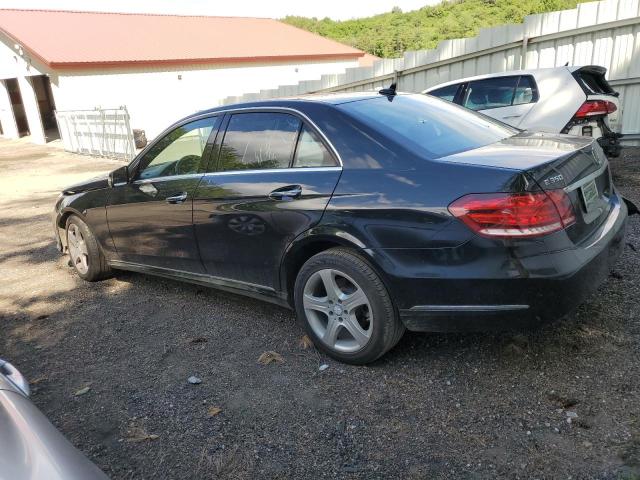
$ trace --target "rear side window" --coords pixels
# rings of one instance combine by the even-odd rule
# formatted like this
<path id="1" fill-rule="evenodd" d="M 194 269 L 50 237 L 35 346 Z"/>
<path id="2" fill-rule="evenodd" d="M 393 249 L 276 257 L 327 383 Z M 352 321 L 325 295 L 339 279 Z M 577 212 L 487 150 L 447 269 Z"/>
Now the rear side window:
<path id="1" fill-rule="evenodd" d="M 537 89 L 532 77 L 530 76 L 521 76 L 517 85 L 514 96 L 512 104 L 514 105 L 518 105 L 531 103 L 537 101 Z"/>
<path id="2" fill-rule="evenodd" d="M 321 167 L 336 166 L 335 160 L 315 133 L 305 126 L 302 130 L 300 134 L 295 154 L 293 167 Z"/>
<path id="3" fill-rule="evenodd" d="M 472 110 L 481 110 L 511 106 L 513 101 L 514 93 L 518 83 L 518 76 L 514 77 L 499 77 L 470 82 L 467 88 L 463 105 Z"/>
<path id="4" fill-rule="evenodd" d="M 477 114 L 452 103 L 447 102 L 425 95 L 398 95 L 389 100 L 386 96 L 342 104 L 339 107 L 375 130 L 383 137 L 392 139 L 427 159 L 433 159 L 491 144 L 516 134 L 518 130 L 482 115 Z"/>
<path id="5" fill-rule="evenodd" d="M 451 85 L 447 86 L 428 92 L 428 94 L 442 99 L 448 101 L 453 102 L 460 86 L 460 84 Z"/>
<path id="6" fill-rule="evenodd" d="M 232 114 L 221 147 L 217 170 L 222 171 L 257 169 L 273 169 L 289 167 L 293 154 L 301 122 L 297 117 L 288 114 L 267 112 Z"/>

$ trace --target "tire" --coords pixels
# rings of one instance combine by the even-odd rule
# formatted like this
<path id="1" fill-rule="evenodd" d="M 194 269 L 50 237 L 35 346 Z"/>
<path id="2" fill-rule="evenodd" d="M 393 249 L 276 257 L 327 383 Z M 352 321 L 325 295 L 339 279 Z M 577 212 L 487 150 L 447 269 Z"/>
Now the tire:
<path id="1" fill-rule="evenodd" d="M 112 272 L 95 237 L 85 222 L 79 217 L 75 215 L 71 215 L 67 220 L 66 224 L 67 246 L 71 264 L 74 268 L 77 274 L 84 280 L 92 282 L 104 279 L 110 277 Z"/>
<path id="2" fill-rule="evenodd" d="M 330 249 L 311 257 L 302 267 L 297 276 L 294 288 L 294 300 L 297 317 L 303 327 L 318 349 L 329 356 L 344 363 L 355 364 L 366 364 L 376 360 L 396 345 L 402 336 L 405 329 L 398 316 L 388 291 L 379 276 L 367 260 L 350 249 L 340 247 Z"/>

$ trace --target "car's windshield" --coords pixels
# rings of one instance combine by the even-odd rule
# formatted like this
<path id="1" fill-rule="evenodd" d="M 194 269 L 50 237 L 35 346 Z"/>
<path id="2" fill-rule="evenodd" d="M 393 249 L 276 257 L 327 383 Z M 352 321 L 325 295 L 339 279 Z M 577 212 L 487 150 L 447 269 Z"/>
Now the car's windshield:
<path id="1" fill-rule="evenodd" d="M 517 134 L 519 130 L 485 116 L 446 101 L 424 95 L 398 95 L 394 97 L 381 97 L 341 104 L 341 108 L 373 128 L 388 136 L 393 136 L 407 147 L 428 159 L 434 159 L 488 145 Z"/>

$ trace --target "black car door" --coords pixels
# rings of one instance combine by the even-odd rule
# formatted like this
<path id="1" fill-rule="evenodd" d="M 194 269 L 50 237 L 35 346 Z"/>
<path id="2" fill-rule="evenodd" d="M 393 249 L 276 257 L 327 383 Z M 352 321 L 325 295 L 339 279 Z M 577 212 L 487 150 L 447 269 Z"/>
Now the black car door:
<path id="1" fill-rule="evenodd" d="M 225 120 L 227 125 L 224 137 L 218 135 L 217 145 L 218 157 L 202 180 L 194 199 L 194 225 L 203 263 L 209 275 L 274 289 L 278 288 L 280 262 L 287 245 L 297 236 L 319 221 L 338 181 L 342 170 L 339 160 L 319 131 L 295 114 L 281 111 L 255 111 L 228 114 Z"/>
<path id="2" fill-rule="evenodd" d="M 192 219 L 193 195 L 203 175 L 206 161 L 211 154 L 212 140 L 222 120 L 221 116 L 213 116 L 186 123 L 170 131 L 149 148 L 133 169 L 132 177 L 128 183 L 116 186 L 112 189 L 107 207 L 108 225 L 120 260 L 143 265 L 200 273 L 204 271 L 199 255 L 195 238 Z"/>

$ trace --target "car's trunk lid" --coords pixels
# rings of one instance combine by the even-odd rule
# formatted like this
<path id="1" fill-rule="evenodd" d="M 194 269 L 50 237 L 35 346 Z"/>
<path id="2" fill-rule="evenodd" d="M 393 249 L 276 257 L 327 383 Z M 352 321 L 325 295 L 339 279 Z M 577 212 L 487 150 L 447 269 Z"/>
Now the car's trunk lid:
<path id="1" fill-rule="evenodd" d="M 507 168 L 516 170 L 524 176 L 526 182 L 515 182 L 504 190 L 523 188 L 527 190 L 549 190 L 564 189 L 571 200 L 575 212 L 576 222 L 566 230 L 572 241 L 576 243 L 590 235 L 606 218 L 613 205 L 611 198 L 613 187 L 607 159 L 598 143 L 589 137 L 582 137 L 524 132 L 493 144 L 440 159 L 445 161 L 481 165 L 497 168 Z"/>

